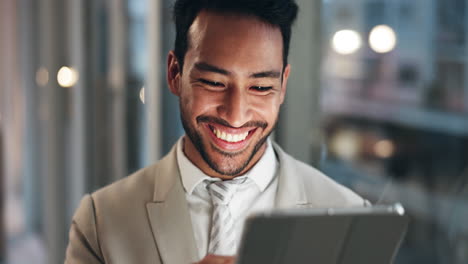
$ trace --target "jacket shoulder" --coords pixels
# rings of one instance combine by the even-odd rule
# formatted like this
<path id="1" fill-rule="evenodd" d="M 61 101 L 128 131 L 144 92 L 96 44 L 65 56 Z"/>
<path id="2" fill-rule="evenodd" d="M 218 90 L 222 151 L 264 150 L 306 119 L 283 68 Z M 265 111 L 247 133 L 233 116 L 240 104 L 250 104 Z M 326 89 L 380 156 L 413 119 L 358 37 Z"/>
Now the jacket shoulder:
<path id="1" fill-rule="evenodd" d="M 158 168 L 158 163 L 154 164 L 154 165 L 141 169 L 134 173 L 128 176 L 102 188 L 96 191 L 91 194 L 94 200 L 99 202 L 106 201 L 111 201 L 114 203 L 120 200 L 123 202 L 126 201 L 142 201 L 150 202 L 153 197 L 154 186 Z"/>
<path id="2" fill-rule="evenodd" d="M 90 241 L 86 244 L 96 245 L 97 250 L 92 250 L 99 252 L 99 256 L 106 263 L 113 263 L 125 259 L 132 260 L 145 259 L 147 254 L 153 259 L 157 259 L 158 255 L 148 218 L 147 206 L 153 199 L 154 188 L 159 166 L 159 163 L 140 170 L 124 178 L 85 196 L 74 216 L 74 224 L 77 230 L 85 230 L 82 241 Z M 125 249 L 129 247 L 141 243 L 140 250 L 130 251 Z M 72 242 L 77 244 L 70 239 L 70 253 L 76 247 Z M 89 255 L 88 250 L 80 249 L 80 254 Z M 79 248 L 90 248 L 82 246 Z M 95 263 L 93 262 L 82 262 L 85 263 Z"/>
<path id="3" fill-rule="evenodd" d="M 294 165 L 296 174 L 300 179 L 303 184 L 309 202 L 315 207 L 341 207 L 364 206 L 370 205 L 368 204 L 370 203 L 348 188 L 338 183 L 315 168 L 286 154 L 284 158 L 289 160 L 288 163 Z"/>

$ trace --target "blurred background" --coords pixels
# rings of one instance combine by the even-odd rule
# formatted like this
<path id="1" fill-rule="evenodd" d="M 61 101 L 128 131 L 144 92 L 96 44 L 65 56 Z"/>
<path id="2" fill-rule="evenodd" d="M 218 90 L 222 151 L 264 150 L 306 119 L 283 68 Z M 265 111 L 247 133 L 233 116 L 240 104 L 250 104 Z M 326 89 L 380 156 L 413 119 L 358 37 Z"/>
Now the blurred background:
<path id="1" fill-rule="evenodd" d="M 468 39 L 468 0 L 298 0 L 300 14 L 294 30 L 290 54 L 292 70 L 287 96 L 274 137 L 292 155 L 319 168 L 331 177 L 348 186 L 375 204 L 401 201 L 412 221 L 395 263 L 468 263 Z M 168 91 L 165 81 L 166 54 L 173 47 L 174 29 L 171 18 L 172 0 L 0 0 L 0 263 L 16 264 L 25 263 L 63 263 L 71 218 L 82 196 L 154 162 L 166 153 L 183 132 L 179 119 L 178 102 Z"/>

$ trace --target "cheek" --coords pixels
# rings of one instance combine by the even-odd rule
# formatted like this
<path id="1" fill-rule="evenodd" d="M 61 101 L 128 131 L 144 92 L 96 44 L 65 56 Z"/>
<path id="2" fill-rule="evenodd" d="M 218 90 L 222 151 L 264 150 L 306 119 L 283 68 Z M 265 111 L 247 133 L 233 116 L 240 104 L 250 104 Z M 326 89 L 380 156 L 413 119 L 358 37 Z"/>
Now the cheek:
<path id="1" fill-rule="evenodd" d="M 184 113 L 185 115 L 189 115 L 192 111 L 191 112 L 192 104 L 193 101 L 190 96 L 182 94 L 180 97 L 180 107 Z"/>
<path id="2" fill-rule="evenodd" d="M 197 90 L 198 89 L 189 88 L 190 90 L 183 95 L 181 100 L 182 106 L 185 109 L 186 113 L 194 118 L 201 115 L 205 114 L 213 114 L 216 110 L 216 106 L 220 104 L 221 99 L 216 96 Z"/>
<path id="3" fill-rule="evenodd" d="M 259 116 L 262 119 L 269 122 L 270 125 L 273 125 L 277 118 L 280 106 L 280 97 L 278 96 L 273 96 L 275 97 L 267 98 L 259 98 L 259 100 L 256 100 L 255 104 L 253 104 L 253 109 Z"/>

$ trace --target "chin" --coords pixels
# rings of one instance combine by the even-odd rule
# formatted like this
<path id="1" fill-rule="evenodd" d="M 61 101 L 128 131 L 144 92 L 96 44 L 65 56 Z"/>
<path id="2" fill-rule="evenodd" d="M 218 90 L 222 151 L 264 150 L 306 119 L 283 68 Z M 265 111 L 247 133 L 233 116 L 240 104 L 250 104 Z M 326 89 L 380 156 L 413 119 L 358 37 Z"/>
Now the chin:
<path id="1" fill-rule="evenodd" d="M 216 149 L 212 146 L 210 146 L 210 151 L 206 153 L 206 157 L 204 157 L 205 162 L 210 166 L 213 170 L 222 175 L 229 176 L 236 176 L 244 172 L 246 168 L 251 166 L 249 166 L 252 159 L 255 154 L 253 150 L 246 149 L 240 152 L 234 153 L 222 153 L 222 151 Z"/>
<path id="2" fill-rule="evenodd" d="M 244 173 L 247 169 L 251 168 L 252 165 L 257 162 L 258 157 L 255 157 L 257 153 L 262 151 L 263 147 L 266 143 L 266 141 L 270 133 L 265 136 L 261 137 L 257 139 L 252 139 L 246 147 L 240 151 L 234 152 L 226 152 L 216 146 L 212 143 L 207 144 L 203 144 L 203 149 L 199 150 L 200 153 L 205 161 L 213 170 L 219 174 L 227 176 L 237 176 Z"/>

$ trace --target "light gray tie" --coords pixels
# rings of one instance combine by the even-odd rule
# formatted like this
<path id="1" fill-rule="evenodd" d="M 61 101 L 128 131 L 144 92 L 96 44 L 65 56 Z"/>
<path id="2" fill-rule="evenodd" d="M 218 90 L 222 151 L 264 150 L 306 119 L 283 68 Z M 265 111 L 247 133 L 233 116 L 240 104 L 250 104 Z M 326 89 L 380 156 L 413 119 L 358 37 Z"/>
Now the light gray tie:
<path id="1" fill-rule="evenodd" d="M 236 253 L 237 245 L 236 240 L 237 236 L 233 219 L 229 210 L 228 205 L 235 193 L 239 185 L 244 182 L 247 178 L 242 178 L 226 181 L 219 181 L 210 183 L 207 187 L 211 196 L 213 204 L 213 211 L 209 247 L 209 253 L 219 255 L 233 255 Z"/>

